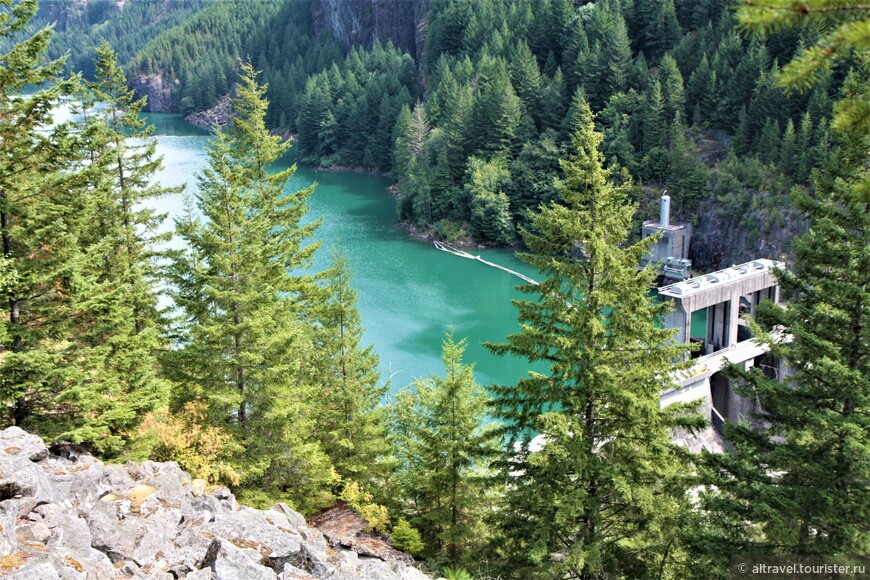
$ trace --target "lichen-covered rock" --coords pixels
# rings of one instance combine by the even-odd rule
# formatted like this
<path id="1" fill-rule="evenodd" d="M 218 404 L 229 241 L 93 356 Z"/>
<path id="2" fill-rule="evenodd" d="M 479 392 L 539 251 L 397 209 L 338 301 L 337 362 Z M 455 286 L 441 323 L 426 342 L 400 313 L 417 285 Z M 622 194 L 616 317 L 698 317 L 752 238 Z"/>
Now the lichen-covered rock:
<path id="1" fill-rule="evenodd" d="M 35 435 L 28 433 L 20 428 L 14 426 L 3 430 L 0 434 L 0 439 L 3 443 L 2 452 L 8 456 L 19 457 L 23 457 L 32 462 L 38 462 L 48 457 L 49 451 L 42 439 Z"/>
<path id="2" fill-rule="evenodd" d="M 391 547 L 385 539 L 363 533 L 368 523 L 346 505 L 339 505 L 320 516 L 329 533 L 308 526 L 304 518 L 284 503 L 265 511 L 238 505 L 231 491 L 224 487 L 210 487 L 194 480 L 174 463 L 147 463 L 106 466 L 80 446 L 66 443 L 47 446 L 37 437 L 14 427 L 0 431 L 0 556 L 4 578 L 77 580 L 123 577 L 173 580 L 180 577 L 195 580 L 300 580 L 310 578 L 392 580 L 415 580 L 428 578 L 412 566 L 413 559 Z"/>
<path id="3" fill-rule="evenodd" d="M 400 563 L 406 565 L 413 565 L 413 558 L 409 555 L 396 549 L 383 537 L 366 533 L 369 523 L 346 504 L 338 502 L 331 508 L 315 516 L 311 520 L 325 536 L 330 545 L 348 548 L 358 555 L 371 556 L 388 563 Z"/>
<path id="4" fill-rule="evenodd" d="M 215 538 L 211 543 L 201 564 L 201 568 L 211 568 L 213 580 L 277 580 L 277 575 L 274 570 L 258 563 L 258 555 L 256 551 L 246 548 L 239 547 L 225 540 Z"/>

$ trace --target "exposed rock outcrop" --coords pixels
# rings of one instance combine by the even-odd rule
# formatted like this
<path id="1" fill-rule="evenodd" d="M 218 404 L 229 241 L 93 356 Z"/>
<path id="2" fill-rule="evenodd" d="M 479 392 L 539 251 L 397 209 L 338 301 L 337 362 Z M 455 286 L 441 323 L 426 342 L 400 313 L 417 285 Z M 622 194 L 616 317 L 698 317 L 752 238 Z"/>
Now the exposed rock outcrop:
<path id="1" fill-rule="evenodd" d="M 228 123 L 232 114 L 231 98 L 229 94 L 222 96 L 213 107 L 204 111 L 193 113 L 185 117 L 185 121 L 203 128 L 209 129 L 215 126 L 222 126 Z"/>
<path id="2" fill-rule="evenodd" d="M 130 84 L 136 95 L 147 97 L 146 110 L 150 112 L 159 113 L 168 113 L 174 111 L 173 104 L 173 90 L 177 89 L 180 82 L 178 79 L 170 80 L 164 78 L 163 73 L 158 73 L 149 75 L 138 75 L 130 80 Z"/>
<path id="3" fill-rule="evenodd" d="M 39 2 L 39 13 L 47 16 L 48 21 L 54 24 L 55 28 L 58 32 L 63 32 L 77 27 L 81 27 L 86 18 L 87 0 L 74 0 L 66 2 Z"/>
<path id="4" fill-rule="evenodd" d="M 396 47 L 409 53 L 416 58 L 421 54 L 422 38 L 425 34 L 424 18 L 428 7 L 428 0 L 383 0 L 376 2 L 369 0 L 312 0 L 311 5 L 312 20 L 315 36 L 322 30 L 327 30 L 347 48 L 354 46 L 370 48 L 375 39 L 379 39 L 383 42 L 390 40 Z"/>
<path id="5" fill-rule="evenodd" d="M 341 546 L 352 550 L 361 556 L 372 556 L 387 561 L 403 562 L 408 565 L 413 564 L 413 557 L 396 549 L 383 539 L 363 532 L 368 526 L 368 522 L 357 514 L 355 510 L 345 504 L 339 502 L 328 510 L 313 517 L 311 523 L 321 531 L 331 546 Z"/>
<path id="6" fill-rule="evenodd" d="M 53 446 L 51 453 L 40 438 L 14 426 L 0 432 L 0 576 L 18 579 L 107 579 L 116 577 L 207 580 L 328 578 L 332 579 L 421 580 L 428 577 L 412 566 L 413 559 L 391 547 L 385 540 L 360 533 L 366 522 L 344 505 L 336 508 L 354 523 L 355 531 L 334 539 L 307 525 L 303 517 L 282 503 L 264 511 L 238 505 L 233 495 L 225 487 L 208 487 L 200 480 L 193 480 L 174 463 L 145 463 L 107 466 L 86 452 L 63 453 L 63 446 Z"/>
<path id="7" fill-rule="evenodd" d="M 764 192 L 750 192 L 744 194 L 708 198 L 700 205 L 697 224 L 693 226 L 693 234 L 689 255 L 694 269 L 703 272 L 714 271 L 754 259 L 763 258 L 789 261 L 792 239 L 806 230 L 806 223 L 787 195 Z"/>

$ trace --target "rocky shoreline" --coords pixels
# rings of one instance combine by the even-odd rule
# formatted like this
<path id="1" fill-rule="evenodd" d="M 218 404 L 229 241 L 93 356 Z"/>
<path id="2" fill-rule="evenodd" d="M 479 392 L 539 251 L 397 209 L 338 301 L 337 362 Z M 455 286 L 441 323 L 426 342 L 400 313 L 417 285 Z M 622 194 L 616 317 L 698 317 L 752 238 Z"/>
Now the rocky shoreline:
<path id="1" fill-rule="evenodd" d="M 319 528 L 310 526 L 300 514 L 280 503 L 265 511 L 239 505 L 227 487 L 209 486 L 181 470 L 175 462 L 105 465 L 79 446 L 63 443 L 48 448 L 40 438 L 12 426 L 0 433 L 0 577 L 22 580 L 140 578 L 206 580 L 297 580 L 314 578 L 388 580 L 423 580 L 429 577 L 413 566 L 413 558 L 393 548 L 385 538 L 364 533 L 368 523 L 348 507 L 340 503 L 317 517 Z"/>
<path id="2" fill-rule="evenodd" d="M 314 165 L 309 166 L 317 171 L 340 173 L 347 173 L 367 175 L 371 175 L 381 177 L 390 177 L 390 173 L 377 171 L 378 170 L 362 167 L 356 167 L 337 165 L 326 166 Z"/>
<path id="3" fill-rule="evenodd" d="M 223 126 L 227 124 L 232 114 L 231 96 L 228 94 L 221 97 L 212 108 L 202 111 L 190 114 L 184 117 L 185 121 L 199 127 L 206 129 L 210 129 L 216 126 Z"/>

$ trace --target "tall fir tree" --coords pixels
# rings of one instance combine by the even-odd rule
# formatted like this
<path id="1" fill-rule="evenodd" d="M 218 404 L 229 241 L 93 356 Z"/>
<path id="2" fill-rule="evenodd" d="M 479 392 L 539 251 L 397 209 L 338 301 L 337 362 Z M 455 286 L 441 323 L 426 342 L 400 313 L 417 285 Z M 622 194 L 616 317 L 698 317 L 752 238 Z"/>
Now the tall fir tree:
<path id="1" fill-rule="evenodd" d="M 80 323 L 70 330 L 70 336 L 90 348 L 89 355 L 80 362 L 87 367 L 86 376 L 63 392 L 63 398 L 75 402 L 76 410 L 64 421 L 51 420 L 62 438 L 90 442 L 103 453 L 113 454 L 131 446 L 135 428 L 145 415 L 168 401 L 169 385 L 159 374 L 158 354 L 163 345 L 163 331 L 157 312 L 157 276 L 154 265 L 157 244 L 167 238 L 154 234 L 163 219 L 153 208 L 156 197 L 180 192 L 180 188 L 163 188 L 154 180 L 163 160 L 156 155 L 156 143 L 148 138 L 154 128 L 138 117 L 146 101 L 134 99 L 112 49 L 105 41 L 97 50 L 95 66 L 96 80 L 85 87 L 81 100 L 83 157 L 86 162 L 82 169 L 93 204 L 93 223 L 81 234 L 80 243 L 88 249 L 83 274 L 87 279 L 87 293 L 82 297 Z"/>
<path id="2" fill-rule="evenodd" d="M 608 96 L 627 90 L 629 83 L 629 69 L 632 57 L 631 47 L 624 19 L 618 9 L 614 9 L 609 16 L 610 23 L 603 41 L 603 47 L 601 55 L 602 62 L 601 69 L 606 71 L 601 80 Z"/>
<path id="3" fill-rule="evenodd" d="M 523 235 L 529 250 L 521 257 L 547 277 L 539 284 L 519 288 L 536 299 L 516 301 L 521 329 L 504 343 L 487 345 L 496 354 L 522 357 L 548 368 L 531 372 L 517 384 L 492 387 L 492 399 L 507 444 L 500 470 L 508 490 L 497 515 L 503 536 L 499 548 L 514 577 L 598 578 L 659 576 L 675 558 L 675 528 L 687 505 L 683 459 L 670 440 L 670 430 L 680 421 L 676 415 L 659 409 L 659 395 L 667 376 L 686 349 L 671 342 L 672 332 L 657 326 L 666 306 L 654 303 L 648 295 L 655 273 L 649 268 L 637 272 L 636 265 L 652 241 L 626 246 L 634 209 L 627 201 L 625 188 L 613 185 L 598 148 L 602 138 L 595 130 L 591 112 L 584 102 L 580 108 L 581 121 L 573 135 L 573 154 L 562 162 L 561 202 L 542 206 Z"/>
<path id="4" fill-rule="evenodd" d="M 521 41 L 514 49 L 510 63 L 511 81 L 522 104 L 526 113 L 535 116 L 539 114 L 539 102 L 542 86 L 542 80 L 537 61 L 525 41 Z"/>
<path id="5" fill-rule="evenodd" d="M 233 121 L 225 130 L 217 129 L 208 149 L 208 165 L 198 177 L 196 200 L 203 221 L 189 217 L 177 222 L 178 232 L 189 248 L 176 253 L 170 272 L 175 302 L 181 311 L 180 346 L 170 360 L 181 389 L 179 398 L 201 397 L 208 405 L 208 420 L 231 431 L 245 451 L 234 459 L 245 486 L 263 491 L 283 492 L 303 510 L 317 504 L 330 472 L 329 462 L 314 436 L 315 386 L 304 379 L 313 360 L 313 308 L 324 296 L 308 269 L 318 244 L 305 244 L 320 222 L 302 223 L 313 186 L 292 193 L 284 190 L 296 166 L 270 173 L 272 165 L 290 145 L 269 134 L 263 123 L 267 104 L 251 64 L 242 64 L 237 98 L 232 101 Z"/>
<path id="6" fill-rule="evenodd" d="M 870 517 L 870 494 L 866 491 L 870 473 L 870 339 L 870 254 L 870 205 L 868 167 L 870 144 L 865 122 L 852 119 L 857 98 L 866 87 L 867 58 L 857 57 L 844 85 L 844 98 L 836 107 L 836 148 L 815 176 L 811 194 L 796 188 L 792 191 L 797 205 L 809 221 L 809 231 L 796 239 L 793 270 L 777 272 L 787 306 L 762 303 L 753 331 L 791 371 L 776 381 L 757 371 L 730 370 L 740 392 L 756 398 L 761 409 L 752 427 L 748 424 L 729 425 L 725 433 L 734 446 L 734 454 L 705 458 L 707 492 L 700 497 L 705 516 L 696 547 L 699 563 L 709 573 L 727 574 L 728 557 L 734 553 L 777 555 L 860 555 L 870 553 L 870 536 L 866 523 Z M 868 24 L 867 10 L 844 3 L 825 16 L 833 30 L 786 65 L 778 79 L 787 87 L 802 87 L 835 59 L 850 45 L 849 30 Z M 804 13 L 775 2 L 765 7 L 742 6 L 740 19 L 766 30 L 801 21 Z M 808 3 L 806 7 L 817 17 L 818 3 Z"/>
<path id="7" fill-rule="evenodd" d="M 685 116 L 685 96 L 683 80 L 682 76 L 675 60 L 670 54 L 666 54 L 662 59 L 659 66 L 659 75 L 664 102 L 664 111 L 666 122 L 672 122 L 677 114 Z"/>
<path id="8" fill-rule="evenodd" d="M 357 294 L 350 284 L 350 271 L 346 258 L 336 250 L 327 278 L 328 299 L 320 310 L 320 322 L 315 331 L 318 360 L 313 381 L 321 385 L 317 422 L 317 432 L 324 451 L 330 458 L 335 469 L 345 482 L 355 481 L 371 493 L 384 478 L 384 465 L 389 453 L 386 430 L 384 408 L 380 405 L 389 388 L 389 383 L 381 383 L 378 371 L 378 359 L 373 346 L 362 347 L 362 327 L 357 305 Z"/>
<path id="9" fill-rule="evenodd" d="M 79 238 L 92 216 L 91 197 L 81 192 L 82 178 L 69 166 L 79 164 L 78 152 L 67 125 L 52 125 L 54 111 L 63 95 L 70 95 L 77 84 L 76 79 L 59 80 L 63 60 L 46 62 L 44 58 L 53 32 L 46 27 L 29 36 L 28 27 L 37 9 L 35 0 L 0 2 L 0 33 L 6 49 L 0 56 L 0 152 L 0 236 L 3 250 L 0 259 L 0 286 L 3 296 L 4 321 L 0 333 L 0 397 L 3 403 L 2 423 L 36 429 L 35 421 L 49 412 L 64 417 L 72 402 L 58 401 L 58 393 L 81 378 L 78 346 L 68 340 L 68 330 L 76 321 L 83 256 Z M 25 97 L 21 95 L 34 86 L 38 89 Z"/>
<path id="10" fill-rule="evenodd" d="M 824 175 L 817 179 L 815 195 L 797 194 L 798 206 L 808 218 L 811 230 L 796 240 L 794 271 L 778 273 L 787 307 L 765 303 L 759 310 L 758 319 L 767 329 L 779 328 L 775 337 L 754 324 L 755 334 L 772 347 L 770 352 L 795 370 L 782 381 L 754 372 L 731 371 L 738 391 L 757 400 L 762 410 L 753 422 L 727 426 L 726 435 L 734 448 L 734 454 L 707 457 L 706 481 L 710 486 L 701 503 L 707 516 L 697 549 L 707 570 L 725 575 L 730 554 L 809 555 L 867 554 L 870 549 L 870 536 L 866 524 L 870 515 L 870 496 L 865 485 L 870 477 L 870 349 L 867 335 L 870 324 L 870 206 L 849 195 L 857 174 L 843 171 L 850 163 L 836 155 Z M 865 160 L 868 143 L 865 135 L 863 142 Z"/>
<path id="11" fill-rule="evenodd" d="M 474 381 L 473 366 L 463 362 L 467 341 L 455 342 L 452 332 L 448 332 L 442 344 L 442 358 L 446 375 L 416 380 L 410 387 L 397 394 L 393 409 L 392 427 L 394 452 L 398 460 L 397 480 L 406 502 L 404 507 L 411 522 L 422 532 L 427 556 L 455 565 L 470 563 L 485 537 L 483 524 L 486 508 L 491 508 L 492 499 L 486 492 L 487 464 L 495 449 L 494 429 L 486 426 L 486 392 Z"/>
<path id="12" fill-rule="evenodd" d="M 516 130 L 521 118 L 521 102 L 515 93 L 502 58 L 483 56 L 478 69 L 479 77 L 479 88 L 474 100 L 471 112 L 471 129 L 476 137 L 474 150 L 487 158 L 501 154 L 510 154 L 515 144 Z"/>

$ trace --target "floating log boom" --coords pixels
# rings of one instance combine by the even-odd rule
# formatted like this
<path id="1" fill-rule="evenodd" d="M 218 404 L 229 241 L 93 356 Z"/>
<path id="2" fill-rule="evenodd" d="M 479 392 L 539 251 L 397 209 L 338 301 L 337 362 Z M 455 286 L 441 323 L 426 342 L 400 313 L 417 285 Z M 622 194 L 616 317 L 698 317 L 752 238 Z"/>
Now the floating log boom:
<path id="1" fill-rule="evenodd" d="M 438 249 L 461 257 L 478 261 L 486 265 L 502 270 L 523 280 L 528 283 L 535 285 L 540 284 L 533 279 L 515 271 L 509 269 L 503 266 L 485 260 L 478 255 L 473 255 L 460 249 L 454 247 L 446 243 L 438 241 L 433 241 L 434 245 Z"/>

